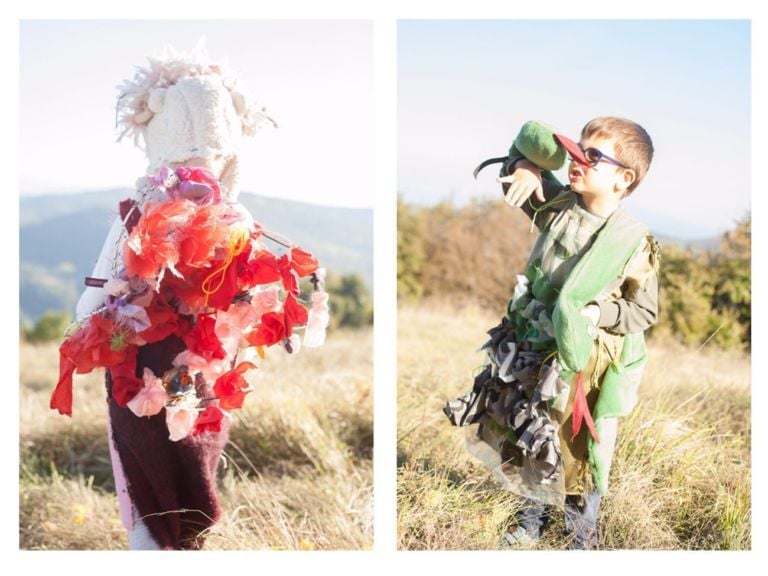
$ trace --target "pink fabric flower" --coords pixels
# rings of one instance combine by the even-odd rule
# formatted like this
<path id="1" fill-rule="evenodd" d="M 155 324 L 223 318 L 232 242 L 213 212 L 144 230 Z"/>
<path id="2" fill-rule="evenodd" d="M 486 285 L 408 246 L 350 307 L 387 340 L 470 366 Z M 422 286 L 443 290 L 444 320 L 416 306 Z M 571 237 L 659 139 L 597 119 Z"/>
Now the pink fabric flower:
<path id="1" fill-rule="evenodd" d="M 318 291 L 313 293 L 311 297 L 312 303 L 307 322 L 304 337 L 304 345 L 308 347 L 319 347 L 324 343 L 326 335 L 326 329 L 329 323 L 330 318 L 329 314 L 328 295 L 326 291 Z"/>
<path id="2" fill-rule="evenodd" d="M 279 304 L 279 294 L 277 286 L 271 286 L 268 288 L 255 293 L 252 298 L 251 305 L 256 312 L 257 317 L 260 317 L 267 313 L 276 311 Z"/>
<path id="3" fill-rule="evenodd" d="M 120 323 L 129 326 L 134 332 L 139 333 L 149 328 L 151 323 L 146 311 L 143 307 L 118 301 L 115 311 L 115 318 Z"/>
<path id="4" fill-rule="evenodd" d="M 177 367 L 182 366 L 187 366 L 189 373 L 193 376 L 199 373 L 203 376 L 206 382 L 213 382 L 228 369 L 229 364 L 231 364 L 231 358 L 216 359 L 209 361 L 202 357 L 195 354 L 188 350 L 184 350 L 175 357 L 172 364 Z"/>
<path id="5" fill-rule="evenodd" d="M 243 333 L 252 324 L 258 321 L 261 316 L 255 308 L 247 302 L 242 301 L 234 304 L 226 311 L 219 311 L 216 317 L 215 332 L 220 341 L 222 346 L 226 353 L 228 358 L 233 358 L 241 346 Z"/>
<path id="6" fill-rule="evenodd" d="M 150 182 L 155 186 L 165 191 L 166 188 L 173 187 L 178 183 L 178 179 L 172 169 L 165 165 L 163 165 L 156 174 L 150 175 L 148 177 Z"/>
<path id="7" fill-rule="evenodd" d="M 135 414 L 140 417 L 145 416 L 151 416 L 159 413 L 163 408 L 167 399 L 167 394 L 162 384 L 162 380 L 156 377 L 150 368 L 144 368 L 143 378 L 144 386 L 137 394 L 134 398 L 127 403 L 127 407 Z"/>
<path id="8" fill-rule="evenodd" d="M 175 172 L 180 182 L 175 192 L 180 197 L 192 201 L 199 205 L 207 205 L 211 203 L 218 203 L 220 200 L 220 190 L 218 182 L 212 172 L 206 168 L 200 167 L 189 168 L 185 167 L 178 167 Z"/>
<path id="9" fill-rule="evenodd" d="M 169 439 L 172 441 L 178 441 L 188 436 L 193 429 L 198 416 L 198 411 L 196 407 L 197 402 L 197 398 L 189 398 L 181 401 L 177 404 L 166 407 L 166 422 L 169 433 Z"/>

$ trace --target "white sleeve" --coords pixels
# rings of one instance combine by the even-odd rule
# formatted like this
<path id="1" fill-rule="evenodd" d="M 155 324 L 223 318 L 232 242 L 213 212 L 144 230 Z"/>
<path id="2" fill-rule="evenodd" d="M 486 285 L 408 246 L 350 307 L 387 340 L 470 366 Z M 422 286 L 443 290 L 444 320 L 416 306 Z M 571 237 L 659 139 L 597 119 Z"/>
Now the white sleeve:
<path id="1" fill-rule="evenodd" d="M 93 278 L 109 279 L 113 277 L 113 264 L 116 259 L 121 258 L 119 242 L 123 229 L 123 223 L 119 215 L 114 221 L 102 247 L 99 257 L 91 274 Z M 76 321 L 81 321 L 104 303 L 106 296 L 104 289 L 95 287 L 86 287 L 79 300 L 76 307 Z"/>

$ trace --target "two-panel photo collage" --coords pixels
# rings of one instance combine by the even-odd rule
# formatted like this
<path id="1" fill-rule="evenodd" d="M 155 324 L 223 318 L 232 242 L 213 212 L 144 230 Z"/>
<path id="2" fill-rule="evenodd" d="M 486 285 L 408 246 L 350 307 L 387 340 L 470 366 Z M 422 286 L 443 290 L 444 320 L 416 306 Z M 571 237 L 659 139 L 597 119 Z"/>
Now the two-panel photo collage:
<path id="1" fill-rule="evenodd" d="M 377 67 L 376 20 L 19 20 L 19 550 L 361 551 L 359 566 L 408 551 L 556 552 L 574 561 L 591 558 L 565 551 L 752 551 L 751 204 L 752 20 L 514 19 L 393 19 L 392 81 L 383 89 Z M 391 90 L 391 141 L 380 138 L 382 97 Z M 529 571 L 550 555 L 520 555 Z M 379 161 L 385 147 L 393 162 Z"/>

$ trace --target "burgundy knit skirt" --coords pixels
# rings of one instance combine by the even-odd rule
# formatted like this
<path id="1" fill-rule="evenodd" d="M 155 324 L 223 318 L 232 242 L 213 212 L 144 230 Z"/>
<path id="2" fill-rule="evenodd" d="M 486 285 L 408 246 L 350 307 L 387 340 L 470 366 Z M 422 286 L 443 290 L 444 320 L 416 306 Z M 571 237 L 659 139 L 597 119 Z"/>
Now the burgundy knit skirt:
<path id="1" fill-rule="evenodd" d="M 120 407 L 111 397 L 111 377 L 107 369 L 107 383 L 109 410 L 114 442 L 122 464 L 130 498 L 139 516 L 159 546 L 164 549 L 198 549 L 202 547 L 205 536 L 203 532 L 217 522 L 221 514 L 216 492 L 216 473 L 223 448 L 228 439 L 229 421 L 225 418 L 220 432 L 205 432 L 176 441 L 169 440 L 165 410 L 152 417 L 138 417 L 127 408 Z M 146 366 L 159 376 L 171 368 L 174 357 L 186 348 L 178 336 L 170 336 L 163 341 L 139 347 L 136 376 L 141 377 Z"/>

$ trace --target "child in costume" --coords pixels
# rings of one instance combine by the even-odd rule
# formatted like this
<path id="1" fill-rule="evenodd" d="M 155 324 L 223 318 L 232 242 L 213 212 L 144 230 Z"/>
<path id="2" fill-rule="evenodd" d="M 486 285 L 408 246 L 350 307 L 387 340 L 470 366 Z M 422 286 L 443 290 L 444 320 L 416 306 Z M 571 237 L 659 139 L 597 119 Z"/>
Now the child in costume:
<path id="1" fill-rule="evenodd" d="M 469 394 L 447 404 L 444 411 L 455 426 L 477 425 L 476 433 L 468 434 L 468 449 L 490 467 L 505 487 L 526 499 L 513 527 L 503 536 L 507 545 L 536 541 L 549 520 L 549 508 L 554 505 L 565 507 L 565 528 L 572 548 L 589 549 L 598 546 L 597 517 L 601 495 L 606 493 L 617 430 L 617 417 L 628 415 L 636 402 L 636 392 L 646 360 L 643 332 L 656 321 L 658 246 L 644 225 L 628 215 L 620 201 L 638 187 L 648 169 L 654 152 L 650 138 L 642 127 L 624 118 L 600 117 L 583 127 L 579 144 L 534 121 L 524 124 L 507 157 L 484 161 L 475 172 L 492 163 L 503 162 L 500 177 L 507 204 L 522 208 L 539 229 L 524 275 L 519 276 L 504 319 L 488 332 L 491 339 L 482 346 L 488 357 Z M 551 173 L 564 164 L 569 155 L 569 186 L 562 186 Z"/>
<path id="2" fill-rule="evenodd" d="M 215 485 L 217 468 L 228 434 L 232 411 L 240 408 L 252 388 L 245 376 L 265 356 L 267 347 L 280 344 L 288 353 L 297 351 L 303 343 L 297 332 L 304 330 L 304 346 L 322 345 L 328 320 L 327 294 L 322 290 L 323 271 L 311 254 L 262 229 L 238 201 L 238 149 L 240 141 L 270 119 L 244 96 L 233 75 L 198 48 L 187 55 L 168 49 L 120 87 L 118 109 L 124 134 L 143 140 L 149 164 L 146 176 L 139 178 L 135 197 L 123 201 L 77 309 L 78 328 L 60 346 L 60 378 L 51 400 L 51 407 L 71 416 L 73 372 L 86 373 L 97 367 L 106 368 L 110 448 L 121 513 L 132 549 L 200 549 L 206 532 L 221 516 Z M 304 303 L 298 286 L 301 276 L 309 279 L 314 289 L 310 303 Z"/>

